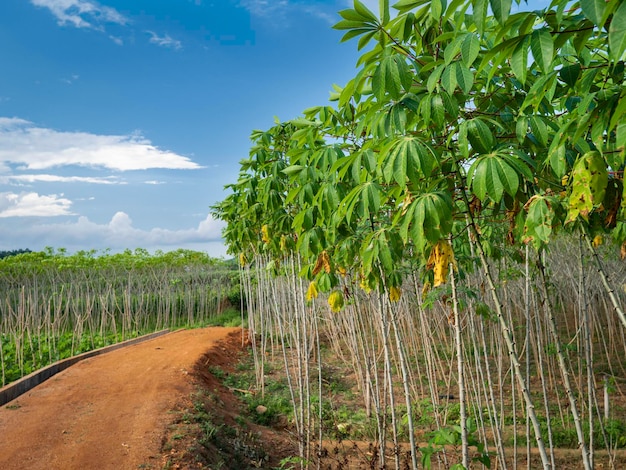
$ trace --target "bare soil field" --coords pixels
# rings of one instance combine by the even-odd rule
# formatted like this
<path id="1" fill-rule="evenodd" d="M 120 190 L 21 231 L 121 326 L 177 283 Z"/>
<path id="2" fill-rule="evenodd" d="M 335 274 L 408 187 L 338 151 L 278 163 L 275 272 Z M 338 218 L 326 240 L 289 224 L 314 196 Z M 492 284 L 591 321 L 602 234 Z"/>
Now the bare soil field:
<path id="1" fill-rule="evenodd" d="M 199 359 L 219 342 L 232 335 L 236 338 L 240 330 L 235 328 L 207 328 L 179 331 L 145 342 L 82 361 L 0 408 L 0 468 L 5 470 L 18 469 L 113 469 L 162 468 L 162 451 L 167 429 L 176 418 L 175 410 L 184 408 L 197 387 L 194 370 Z"/>

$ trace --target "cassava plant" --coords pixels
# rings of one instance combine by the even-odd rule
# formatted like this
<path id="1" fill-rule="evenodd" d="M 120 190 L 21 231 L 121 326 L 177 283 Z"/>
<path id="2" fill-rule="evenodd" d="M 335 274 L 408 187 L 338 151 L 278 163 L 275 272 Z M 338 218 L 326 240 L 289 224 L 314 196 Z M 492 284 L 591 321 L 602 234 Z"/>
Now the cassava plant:
<path id="1" fill-rule="evenodd" d="M 454 275 L 453 330 L 440 335 L 444 344 L 456 344 L 457 371 L 450 374 L 464 398 L 464 372 L 472 362 L 463 360 L 464 349 L 479 345 L 485 356 L 467 377 L 484 376 L 494 366 L 486 350 L 493 347 L 499 351 L 497 384 L 502 398 L 505 371 L 512 371 L 511 393 L 520 395 L 544 468 L 555 467 L 553 452 L 547 453 L 539 414 L 551 386 L 542 376 L 542 394 L 530 390 L 530 363 L 553 363 L 545 351 L 546 343 L 562 344 L 553 314 L 533 318 L 539 327 L 530 333 L 531 312 L 522 316 L 528 335 L 517 335 L 511 295 L 497 280 L 507 270 L 497 267 L 508 256 L 523 262 L 524 245 L 547 251 L 559 233 L 582 231 L 590 242 L 598 236 L 612 238 L 626 255 L 626 201 L 623 178 L 626 137 L 626 94 L 624 64 L 626 48 L 626 4 L 618 0 L 554 0 L 545 8 L 527 11 L 510 0 L 399 0 L 392 15 L 388 0 L 380 0 L 377 14 L 356 0 L 352 8 L 340 11 L 341 20 L 334 26 L 363 51 L 354 78 L 332 93 L 332 103 L 308 108 L 300 117 L 252 134 L 253 147 L 229 196 L 213 207 L 215 215 L 228 223 L 224 236 L 231 252 L 249 265 L 255 257 L 265 257 L 268 270 L 278 273 L 297 255 L 300 275 L 308 286 L 300 304 L 326 294 L 332 314 L 354 309 L 365 299 L 381 321 L 373 343 L 356 336 L 349 351 L 361 358 L 381 347 L 383 360 L 382 377 L 360 379 L 371 389 L 381 384 L 387 393 L 377 394 L 377 412 L 393 418 L 393 437 L 398 437 L 394 393 L 401 389 L 407 407 L 412 468 L 418 467 L 411 409 L 421 388 L 407 364 L 413 347 L 428 355 L 426 366 L 434 371 L 436 361 L 447 365 L 453 357 L 422 340 L 421 347 L 402 326 L 418 323 L 428 329 L 419 297 L 431 295 L 444 299 L 451 260 L 456 259 L 460 276 Z M 619 298 L 599 262 L 598 271 L 623 328 L 626 324 Z M 481 305 L 481 322 L 492 321 L 499 333 L 486 338 L 484 325 L 462 320 L 461 303 L 471 306 L 468 315 L 476 315 Z M 576 402 L 571 398 L 569 407 L 574 416 L 585 467 L 591 466 Z M 456 295 L 462 288 L 473 293 L 482 289 L 482 304 Z M 495 403 L 488 403 L 490 427 L 501 427 Z M 493 402 L 494 395 L 473 384 L 475 398 Z M 467 325 L 483 334 L 480 343 L 467 337 Z M 470 466 L 467 439 L 463 439 L 462 466 Z M 559 350 L 558 357 L 562 377 L 568 377 L 568 366 Z M 394 304 L 404 297 L 417 307 L 398 309 Z M 500 431 L 492 433 L 498 450 L 503 450 Z M 470 278 L 477 268 L 483 273 L 481 285 Z M 431 383 L 431 400 L 438 407 L 438 395 Z M 389 374 L 392 370 L 400 371 L 400 379 Z M 401 466 L 396 449 L 394 466 Z"/>

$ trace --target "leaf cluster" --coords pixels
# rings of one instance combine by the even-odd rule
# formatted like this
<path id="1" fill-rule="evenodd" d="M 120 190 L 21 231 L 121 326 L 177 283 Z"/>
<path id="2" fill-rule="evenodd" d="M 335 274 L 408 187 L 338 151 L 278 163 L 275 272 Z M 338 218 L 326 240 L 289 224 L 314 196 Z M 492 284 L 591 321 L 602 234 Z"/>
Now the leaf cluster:
<path id="1" fill-rule="evenodd" d="M 428 278 L 428 261 L 434 248 L 451 239 L 453 253 L 462 253 L 468 243 L 468 226 L 475 226 L 487 253 L 491 241 L 506 239 L 511 245 L 528 244 L 543 250 L 558 230 L 583 229 L 591 234 L 610 233 L 620 245 L 626 243 L 626 201 L 623 178 L 626 137 L 626 96 L 624 60 L 626 56 L 626 4 L 618 0 L 553 0 L 549 7 L 538 11 L 512 11 L 512 0 L 401 0 L 393 6 L 398 14 L 390 15 L 388 2 L 382 1 L 378 16 L 357 0 L 352 8 L 341 11 L 335 28 L 345 32 L 343 40 L 358 39 L 357 49 L 363 50 L 355 77 L 342 87 L 335 87 L 330 104 L 306 109 L 301 117 L 252 134 L 250 157 L 242 162 L 239 180 L 228 187 L 232 194 L 212 208 L 215 215 L 228 223 L 224 233 L 230 251 L 248 260 L 261 253 L 279 259 L 287 252 L 298 252 L 303 262 L 302 276 L 314 282 L 316 290 L 329 291 L 339 284 L 359 283 L 363 289 L 399 287 L 407 273 L 419 270 Z M 323 258 L 329 269 L 314 269 Z"/>

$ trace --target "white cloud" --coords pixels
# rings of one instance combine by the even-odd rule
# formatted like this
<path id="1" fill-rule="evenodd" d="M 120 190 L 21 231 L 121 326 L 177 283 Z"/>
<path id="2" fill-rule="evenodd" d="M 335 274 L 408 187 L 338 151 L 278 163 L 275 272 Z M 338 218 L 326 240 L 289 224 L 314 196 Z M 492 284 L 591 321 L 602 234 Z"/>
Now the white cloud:
<path id="1" fill-rule="evenodd" d="M 279 12 L 284 10 L 290 6 L 289 1 L 287 0 L 240 0 L 240 5 L 250 12 L 252 14 L 256 16 L 272 16 Z"/>
<path id="2" fill-rule="evenodd" d="M 101 184 L 107 185 L 122 184 L 127 184 L 127 183 L 114 176 L 102 177 L 91 177 L 65 176 L 46 174 L 24 174 L 20 175 L 16 175 L 0 176 L 0 184 L 30 184 L 38 182 L 71 183 L 78 183 Z"/>
<path id="3" fill-rule="evenodd" d="M 124 46 L 124 42 L 122 38 L 115 36 L 110 35 L 109 38 L 116 44 L 120 46 Z"/>
<path id="4" fill-rule="evenodd" d="M 310 16 L 316 17 L 330 24 L 334 24 L 340 19 L 336 12 L 335 8 L 322 5 L 318 2 L 302 3 L 304 2 L 294 2 L 290 0 L 239 0 L 239 5 L 249 11 L 251 15 L 261 18 L 267 21 L 271 21 L 274 25 L 289 26 L 288 16 L 296 12 L 303 12 Z"/>
<path id="5" fill-rule="evenodd" d="M 80 76 L 76 74 L 72 74 L 69 78 L 62 78 L 61 81 L 66 84 L 71 85 L 75 82 L 80 78 Z"/>
<path id="6" fill-rule="evenodd" d="M 49 9 L 51 13 L 55 16 L 59 25 L 64 25 L 69 24 L 78 28 L 86 28 L 102 30 L 102 24 L 111 23 L 122 25 L 128 24 L 128 20 L 123 15 L 113 8 L 102 5 L 95 1 L 87 0 L 30 0 L 33 5 L 40 7 Z"/>
<path id="7" fill-rule="evenodd" d="M 15 217 L 50 217 L 67 215 L 71 215 L 70 208 L 72 202 L 61 195 L 40 195 L 34 192 L 23 193 L 17 194 L 8 192 L 0 193 L 0 218 Z"/>
<path id="8" fill-rule="evenodd" d="M 0 164 L 19 164 L 20 169 L 39 170 L 71 165 L 94 168 L 105 168 L 118 171 L 143 170 L 152 168 L 175 169 L 198 169 L 202 167 L 188 158 L 166 150 L 162 150 L 140 135 L 100 135 L 81 132 L 66 132 L 37 127 L 31 122 L 17 118 L 0 118 Z"/>
<path id="9" fill-rule="evenodd" d="M 155 33 L 151 31 L 145 31 L 151 35 L 149 42 L 157 45 L 163 47 L 171 48 L 177 50 L 182 49 L 182 45 L 181 41 L 174 39 L 167 34 L 160 36 Z"/>
<path id="10" fill-rule="evenodd" d="M 224 223 L 213 219 L 210 214 L 194 228 L 177 230 L 158 228 L 144 230 L 134 227 L 131 218 L 125 212 L 116 212 L 108 223 L 100 224 L 91 221 L 86 217 L 81 217 L 70 223 L 36 224 L 21 228 L 14 226 L 10 227 L 5 224 L 0 224 L 0 249 L 12 249 L 16 247 L 27 247 L 33 250 L 40 250 L 47 246 L 67 249 L 71 251 L 96 249 L 101 250 L 110 249 L 116 253 L 125 249 L 144 248 L 150 251 L 159 249 L 166 251 L 182 248 L 206 251 L 213 256 L 225 256 L 226 249 L 221 239 L 221 233 Z"/>

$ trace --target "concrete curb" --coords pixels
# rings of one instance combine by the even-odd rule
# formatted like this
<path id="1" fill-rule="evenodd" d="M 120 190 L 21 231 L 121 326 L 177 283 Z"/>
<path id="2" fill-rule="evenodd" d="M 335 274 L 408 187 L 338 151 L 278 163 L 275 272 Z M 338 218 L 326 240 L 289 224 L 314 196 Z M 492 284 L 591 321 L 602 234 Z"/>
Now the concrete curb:
<path id="1" fill-rule="evenodd" d="M 103 354 L 118 349 L 147 341 L 163 335 L 169 333 L 170 329 L 167 329 L 108 346 L 94 350 L 56 362 L 11 383 L 0 389 L 0 406 L 4 405 L 30 390 L 58 373 L 79 362 L 85 359 Z"/>

